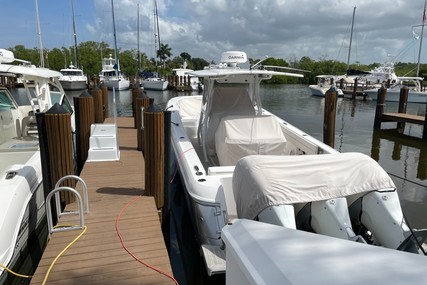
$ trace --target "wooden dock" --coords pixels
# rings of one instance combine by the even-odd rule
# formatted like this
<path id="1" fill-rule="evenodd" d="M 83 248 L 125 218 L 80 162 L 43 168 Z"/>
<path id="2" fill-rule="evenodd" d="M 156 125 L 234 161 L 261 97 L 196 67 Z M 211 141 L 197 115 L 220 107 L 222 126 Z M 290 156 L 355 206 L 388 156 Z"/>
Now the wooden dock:
<path id="1" fill-rule="evenodd" d="M 104 162 L 86 162 L 80 176 L 87 183 L 89 195 L 89 213 L 85 215 L 85 222 L 87 230 L 56 262 L 49 273 L 46 284 L 176 284 L 172 279 L 146 266 L 145 263 L 171 275 L 172 271 L 161 229 L 158 212 L 153 197 L 141 196 L 144 191 L 144 159 L 142 154 L 137 148 L 136 129 L 133 128 L 133 118 L 121 117 L 116 119 L 119 129 L 120 161 Z M 47 273 L 56 256 L 81 233 L 77 230 L 53 233 L 33 278 L 31 284 L 42 284 Z M 117 219 L 120 234 L 125 245 L 140 261 L 132 257 L 122 246 L 116 227 Z M 71 223 L 71 216 L 62 216 L 58 224 Z M 68 205 L 65 210 L 74 208 L 76 203 Z M 78 221 L 77 215 L 73 220 Z M 111 117 L 107 122 L 112 122 Z M 78 184 L 77 189 L 82 187 Z"/>

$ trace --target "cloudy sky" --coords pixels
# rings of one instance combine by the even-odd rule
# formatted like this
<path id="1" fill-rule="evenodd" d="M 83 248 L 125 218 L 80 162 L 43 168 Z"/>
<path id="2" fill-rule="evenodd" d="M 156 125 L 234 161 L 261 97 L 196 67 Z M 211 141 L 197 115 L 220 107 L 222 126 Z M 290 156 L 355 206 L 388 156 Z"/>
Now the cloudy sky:
<path id="1" fill-rule="evenodd" d="M 404 62 L 417 62 L 420 40 L 416 40 L 417 35 L 421 35 L 421 27 L 425 0 L 229 0 L 157 0 L 161 42 L 170 45 L 174 57 L 185 51 L 192 56 L 217 61 L 224 50 L 243 50 L 252 58 L 262 58 L 266 55 L 291 60 L 307 56 L 315 60 L 328 59 L 347 61 L 353 9 L 356 5 L 356 11 L 351 58 L 352 63 L 358 61 L 362 63 L 382 62 L 393 59 Z M 138 40 L 137 31 L 138 4 L 139 2 L 140 50 L 152 58 L 154 54 L 153 9 L 153 0 L 114 0 L 117 39 L 118 47 L 122 49 L 136 49 Z M 28 48 L 38 48 L 38 38 L 36 24 L 36 0 L 0 0 L 1 13 L 0 22 L 2 29 L 0 40 L 0 47 L 4 48 L 22 45 Z M 78 42 L 89 41 L 104 41 L 113 46 L 111 0 L 73 0 Z M 50 49 L 56 47 L 73 46 L 70 0 L 37 0 L 38 4 L 43 47 Z M 427 63 L 427 40 L 422 52 L 421 63 Z"/>

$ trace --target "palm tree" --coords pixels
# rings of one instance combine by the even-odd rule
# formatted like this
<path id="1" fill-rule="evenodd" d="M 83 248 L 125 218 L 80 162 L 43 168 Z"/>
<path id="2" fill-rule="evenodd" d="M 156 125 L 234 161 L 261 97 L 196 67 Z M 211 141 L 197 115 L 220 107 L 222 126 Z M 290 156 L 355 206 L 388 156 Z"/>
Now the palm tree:
<path id="1" fill-rule="evenodd" d="M 169 44 L 160 44 L 160 47 L 158 51 L 157 52 L 157 57 L 162 61 L 163 69 L 165 68 L 165 60 L 170 57 L 172 56 L 171 49 L 168 45 Z"/>

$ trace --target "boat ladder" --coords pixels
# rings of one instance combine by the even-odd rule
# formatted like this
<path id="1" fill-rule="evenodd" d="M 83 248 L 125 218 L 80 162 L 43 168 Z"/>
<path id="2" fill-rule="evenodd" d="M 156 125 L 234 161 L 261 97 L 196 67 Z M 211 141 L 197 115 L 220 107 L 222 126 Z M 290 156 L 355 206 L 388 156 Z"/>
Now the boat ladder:
<path id="1" fill-rule="evenodd" d="M 84 222 L 84 213 L 89 213 L 88 193 L 87 186 L 83 179 L 77 176 L 73 175 L 67 175 L 58 180 L 55 186 L 55 189 L 48 194 L 46 198 L 46 209 L 47 219 L 49 234 L 52 234 L 54 232 L 68 231 L 73 230 L 83 229 L 85 225 Z M 58 218 L 64 215 L 77 214 L 79 215 L 80 222 L 79 225 L 65 226 L 61 226 L 53 227 L 53 221 L 52 214 L 51 203 L 50 203 L 52 196 L 55 196 L 56 212 Z M 61 208 L 60 197 L 60 192 L 65 192 L 65 191 L 73 193 L 76 198 L 78 207 L 76 211 L 68 211 L 62 212 Z M 72 179 L 80 181 L 83 188 L 84 206 L 82 200 L 81 196 L 78 191 L 73 188 L 65 186 L 60 186 L 62 182 L 69 179 Z"/>

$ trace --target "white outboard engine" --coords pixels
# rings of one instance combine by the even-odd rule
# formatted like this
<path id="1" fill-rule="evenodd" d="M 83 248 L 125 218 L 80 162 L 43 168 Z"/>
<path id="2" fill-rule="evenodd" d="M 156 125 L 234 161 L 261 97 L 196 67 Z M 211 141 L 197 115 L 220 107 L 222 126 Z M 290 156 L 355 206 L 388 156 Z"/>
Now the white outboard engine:
<path id="1" fill-rule="evenodd" d="M 315 232 L 321 234 L 344 239 L 353 240 L 358 240 L 362 237 L 357 237 L 352 228 L 350 217 L 348 212 L 347 199 L 342 197 L 340 198 L 331 199 L 324 201 L 316 201 L 311 203 L 311 226 Z"/>
<path id="2" fill-rule="evenodd" d="M 271 206 L 266 208 L 259 213 L 258 218 L 259 221 L 280 226 L 283 226 L 287 228 L 296 229 L 296 225 L 295 218 L 294 209 L 293 205 L 280 205 L 276 206 Z"/>
<path id="3" fill-rule="evenodd" d="M 405 223 L 398 196 L 396 190 L 388 192 L 382 192 L 374 191 L 367 194 L 362 198 L 362 207 L 361 222 L 372 234 L 376 243 L 388 248 L 397 249 L 400 245 L 411 233 L 409 228 Z"/>

